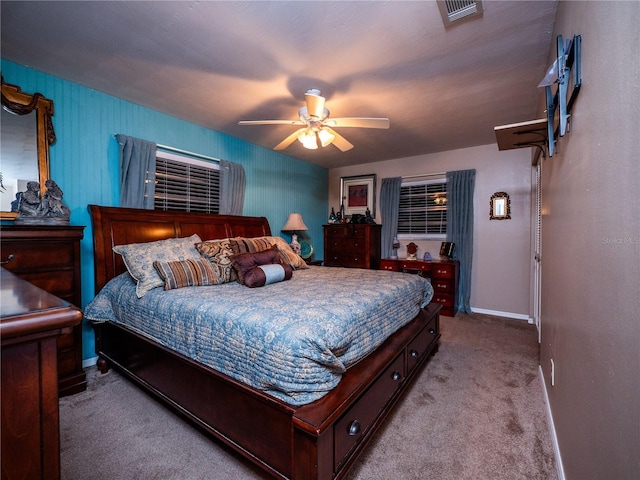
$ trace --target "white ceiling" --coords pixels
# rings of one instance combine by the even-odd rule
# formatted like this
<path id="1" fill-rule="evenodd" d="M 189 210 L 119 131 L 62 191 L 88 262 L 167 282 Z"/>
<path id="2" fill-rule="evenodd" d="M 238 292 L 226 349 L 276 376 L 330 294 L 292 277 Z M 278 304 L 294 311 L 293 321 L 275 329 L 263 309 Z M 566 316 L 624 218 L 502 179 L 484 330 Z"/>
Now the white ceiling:
<path id="1" fill-rule="evenodd" d="M 535 119 L 538 96 L 537 85 L 544 75 L 556 11 L 557 1 L 483 1 L 484 14 L 445 29 L 436 1 L 348 2 L 344 1 L 102 2 L 12 2 L 0 2 L 2 58 L 271 149 L 298 127 L 290 126 L 238 126 L 240 120 L 297 119 L 297 110 L 304 105 L 304 92 L 311 88 L 320 88 L 332 117 L 389 117 L 391 126 L 389 130 L 343 128 L 338 131 L 356 147 L 344 153 L 331 145 L 323 149 L 306 150 L 296 141 L 284 153 L 328 168 L 418 155 L 496 142 L 493 126 Z"/>

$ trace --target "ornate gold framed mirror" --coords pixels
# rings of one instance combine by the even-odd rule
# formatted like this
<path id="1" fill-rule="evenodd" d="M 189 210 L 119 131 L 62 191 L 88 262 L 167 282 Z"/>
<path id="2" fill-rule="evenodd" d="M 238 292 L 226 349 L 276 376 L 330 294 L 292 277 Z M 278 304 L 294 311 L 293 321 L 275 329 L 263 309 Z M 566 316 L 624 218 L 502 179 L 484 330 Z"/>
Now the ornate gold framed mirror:
<path id="1" fill-rule="evenodd" d="M 21 91 L 20 87 L 5 83 L 2 78 L 2 110 L 1 156 L 0 220 L 14 220 L 18 212 L 12 212 L 12 204 L 18 192 L 25 191 L 27 182 L 36 181 L 40 184 L 40 195 L 44 193 L 46 180 L 50 178 L 49 147 L 56 140 L 52 123 L 53 109 L 53 101 L 38 93 L 28 94 Z"/>
<path id="2" fill-rule="evenodd" d="M 505 192 L 496 192 L 491 196 L 490 203 L 490 220 L 498 220 L 511 219 L 510 210 L 510 200 L 509 195 Z"/>

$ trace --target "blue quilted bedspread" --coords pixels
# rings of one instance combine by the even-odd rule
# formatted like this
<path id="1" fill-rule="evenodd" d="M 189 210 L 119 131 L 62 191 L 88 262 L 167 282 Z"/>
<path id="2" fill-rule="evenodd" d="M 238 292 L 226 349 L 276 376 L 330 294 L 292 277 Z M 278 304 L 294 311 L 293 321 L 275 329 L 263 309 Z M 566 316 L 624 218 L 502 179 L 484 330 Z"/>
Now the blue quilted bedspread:
<path id="1" fill-rule="evenodd" d="M 306 270 L 296 270 L 291 280 L 256 288 L 248 288 L 235 282 L 213 286 L 184 288 L 166 291 L 158 287 L 139 299 L 136 295 L 134 282 L 127 273 L 112 279 L 85 309 L 85 317 L 92 321 L 121 323 L 182 354 L 293 405 L 302 405 L 321 398 L 338 384 L 345 370 L 373 351 L 389 336 L 416 316 L 420 308 L 432 300 L 433 290 L 428 280 L 416 275 L 390 271 L 319 267 L 312 267 Z"/>

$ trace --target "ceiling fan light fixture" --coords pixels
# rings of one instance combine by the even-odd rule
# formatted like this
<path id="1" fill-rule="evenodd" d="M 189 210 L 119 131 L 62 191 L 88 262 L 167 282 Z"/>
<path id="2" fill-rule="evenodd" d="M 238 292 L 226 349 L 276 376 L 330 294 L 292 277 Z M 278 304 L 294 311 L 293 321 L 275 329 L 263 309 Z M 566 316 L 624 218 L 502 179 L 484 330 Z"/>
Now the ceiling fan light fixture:
<path id="1" fill-rule="evenodd" d="M 318 132 L 318 136 L 320 140 L 322 147 L 325 147 L 331 144 L 335 138 L 335 136 L 330 132 L 325 129 L 320 129 Z"/>
<path id="2" fill-rule="evenodd" d="M 306 129 L 301 131 L 298 135 L 298 140 L 302 143 L 305 148 L 310 149 L 318 149 L 315 132 L 311 129 Z"/>

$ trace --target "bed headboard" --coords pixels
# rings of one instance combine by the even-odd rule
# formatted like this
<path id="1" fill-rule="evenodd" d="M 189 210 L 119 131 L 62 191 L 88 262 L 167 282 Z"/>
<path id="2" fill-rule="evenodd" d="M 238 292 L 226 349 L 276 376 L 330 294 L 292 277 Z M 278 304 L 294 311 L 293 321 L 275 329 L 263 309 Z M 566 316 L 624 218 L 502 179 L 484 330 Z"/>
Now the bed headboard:
<path id="1" fill-rule="evenodd" d="M 93 234 L 95 277 L 95 289 L 96 293 L 112 278 L 126 270 L 121 256 L 113 252 L 112 248 L 117 245 L 148 242 L 170 238 L 185 237 L 197 234 L 204 240 L 209 240 L 240 236 L 245 237 L 271 236 L 269 223 L 265 217 L 234 216 L 197 213 L 175 212 L 89 205 L 92 222 Z"/>

